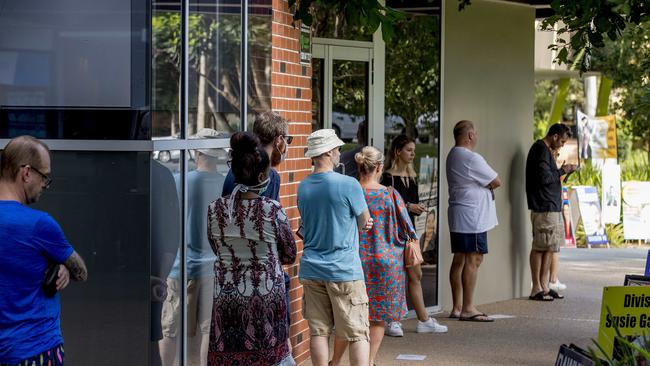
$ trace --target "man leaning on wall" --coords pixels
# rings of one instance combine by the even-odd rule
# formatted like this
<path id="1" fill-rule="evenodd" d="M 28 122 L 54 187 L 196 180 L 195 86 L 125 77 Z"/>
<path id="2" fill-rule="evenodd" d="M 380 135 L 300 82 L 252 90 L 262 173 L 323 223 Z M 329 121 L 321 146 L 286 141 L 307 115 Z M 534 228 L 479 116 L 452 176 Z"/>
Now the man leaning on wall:
<path id="1" fill-rule="evenodd" d="M 39 365 L 62 366 L 64 362 L 63 339 L 60 326 L 60 300 L 57 291 L 64 289 L 71 280 L 84 282 L 87 278 L 87 270 L 83 260 L 67 241 L 60 226 L 49 214 L 26 207 L 36 202 L 51 183 L 51 169 L 49 149 L 44 143 L 30 136 L 21 136 L 13 139 L 7 144 L 0 158 L 0 237 L 2 241 L 0 248 L 0 324 L 0 366 L 11 365 Z M 49 272 L 53 281 L 44 282 L 44 278 Z"/>
<path id="2" fill-rule="evenodd" d="M 450 282 L 452 290 L 453 307 L 449 317 L 465 321 L 492 322 L 492 318 L 481 312 L 474 306 L 473 297 L 479 267 L 488 251 L 487 240 L 487 232 L 497 225 L 494 191 L 502 184 L 498 174 L 490 167 L 482 156 L 474 151 L 478 142 L 477 130 L 471 121 L 464 120 L 458 122 L 453 129 L 455 144 L 448 155 L 446 164 L 449 195 L 448 219 L 453 257 L 450 273 Z"/>

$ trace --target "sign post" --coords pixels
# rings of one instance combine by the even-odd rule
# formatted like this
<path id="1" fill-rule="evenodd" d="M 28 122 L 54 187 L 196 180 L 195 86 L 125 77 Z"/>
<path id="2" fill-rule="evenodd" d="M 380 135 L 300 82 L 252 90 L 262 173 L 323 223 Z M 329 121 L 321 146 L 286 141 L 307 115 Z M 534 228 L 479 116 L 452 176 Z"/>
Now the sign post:
<path id="1" fill-rule="evenodd" d="M 650 286 L 613 286 L 603 288 L 603 290 L 598 341 L 608 357 L 614 357 L 619 351 L 620 343 L 616 339 L 616 328 L 625 339 L 632 343 L 638 338 L 644 335 L 650 328 Z"/>

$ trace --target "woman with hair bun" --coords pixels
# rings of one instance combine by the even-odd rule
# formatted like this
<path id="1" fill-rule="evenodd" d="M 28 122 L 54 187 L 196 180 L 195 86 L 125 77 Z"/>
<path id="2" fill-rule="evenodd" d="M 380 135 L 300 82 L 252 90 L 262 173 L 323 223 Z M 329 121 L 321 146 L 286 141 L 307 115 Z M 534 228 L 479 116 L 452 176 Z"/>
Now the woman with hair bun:
<path id="1" fill-rule="evenodd" d="M 215 287 L 209 345 L 208 365 L 275 365 L 286 366 L 295 365 L 288 346 L 289 325 L 286 314 L 287 310 L 286 293 L 282 265 L 294 263 L 296 253 L 296 246 L 286 212 L 277 201 L 262 196 L 269 183 L 269 156 L 256 137 L 249 132 L 237 132 L 230 138 L 231 166 L 236 185 L 232 193 L 211 203 L 208 209 L 208 234 L 211 246 L 217 258 L 214 266 L 215 276 Z"/>
<path id="2" fill-rule="evenodd" d="M 373 365 L 384 335 L 385 322 L 399 322 L 408 312 L 405 294 L 404 248 L 407 241 L 417 237 L 403 200 L 398 192 L 379 183 L 383 171 L 384 155 L 373 146 L 365 146 L 354 157 L 357 164 L 360 183 L 363 189 L 369 211 L 374 223 L 371 229 L 360 234 L 359 251 L 364 273 L 369 303 L 370 341 L 370 365 Z M 334 357 L 331 366 L 337 366 L 346 346 L 338 341 L 335 345 Z"/>

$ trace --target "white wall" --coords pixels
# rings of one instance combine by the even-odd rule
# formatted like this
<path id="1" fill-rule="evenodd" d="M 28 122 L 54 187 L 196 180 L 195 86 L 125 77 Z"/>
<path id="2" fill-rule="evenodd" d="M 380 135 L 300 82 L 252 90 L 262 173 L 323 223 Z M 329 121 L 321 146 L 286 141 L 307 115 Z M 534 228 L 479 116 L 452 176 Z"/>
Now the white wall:
<path id="1" fill-rule="evenodd" d="M 467 119 L 474 121 L 479 133 L 479 142 L 477 150 L 500 175 L 504 185 L 495 192 L 499 225 L 487 234 L 489 251 L 479 271 L 479 277 L 475 295 L 476 305 L 528 295 L 530 288 L 530 275 L 528 261 L 531 240 L 529 216 L 525 195 L 525 158 L 532 141 L 534 94 L 534 82 L 535 10 L 530 7 L 500 2 L 476 0 L 463 11 L 459 13 L 457 0 L 444 0 L 443 5 L 443 34 L 441 155 L 440 258 L 439 286 L 443 310 L 451 309 L 451 293 L 448 277 L 452 256 L 450 248 L 447 215 L 448 190 L 445 171 L 445 160 L 448 152 L 453 145 L 453 126 L 458 120 Z"/>

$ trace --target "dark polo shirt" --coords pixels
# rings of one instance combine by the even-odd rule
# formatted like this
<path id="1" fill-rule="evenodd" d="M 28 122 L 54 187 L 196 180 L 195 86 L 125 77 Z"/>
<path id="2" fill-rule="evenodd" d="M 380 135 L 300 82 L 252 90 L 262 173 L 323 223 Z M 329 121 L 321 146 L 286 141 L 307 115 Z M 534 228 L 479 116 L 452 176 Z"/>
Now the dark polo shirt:
<path id="1" fill-rule="evenodd" d="M 562 209 L 562 186 L 560 177 L 564 174 L 563 169 L 558 169 L 556 163 L 548 146 L 541 140 L 537 140 L 532 146 L 529 151 L 526 164 L 526 191 L 528 208 L 534 212 L 560 212 Z"/>

